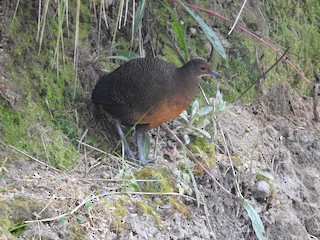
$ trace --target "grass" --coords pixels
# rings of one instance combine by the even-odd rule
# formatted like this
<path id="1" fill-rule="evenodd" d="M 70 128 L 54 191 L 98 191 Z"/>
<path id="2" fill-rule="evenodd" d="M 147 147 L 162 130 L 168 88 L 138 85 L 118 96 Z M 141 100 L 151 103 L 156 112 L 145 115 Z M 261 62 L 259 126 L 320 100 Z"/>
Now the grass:
<path id="1" fill-rule="evenodd" d="M 181 6 L 167 10 L 172 6 L 168 3 L 166 8 L 154 2 L 138 7 L 135 16 L 131 5 L 120 17 L 124 9 L 123 1 L 112 9 L 104 10 L 114 20 L 106 27 L 100 14 L 95 22 L 92 8 L 100 8 L 91 2 L 72 1 L 69 7 L 62 2 L 46 0 L 38 19 L 34 6 L 20 2 L 17 13 L 8 28 L 8 48 L 9 58 L 5 70 L 8 77 L 17 87 L 14 91 L 21 96 L 16 106 L 12 107 L 3 101 L 0 102 L 0 111 L 1 139 L 5 144 L 14 146 L 37 158 L 62 169 L 71 169 L 80 157 L 75 146 L 83 130 L 78 125 L 86 125 L 76 113 L 76 102 L 82 99 L 90 84 L 81 82 L 80 68 L 89 68 L 88 62 L 78 62 L 81 51 L 96 52 L 103 50 L 130 50 L 137 52 L 154 47 L 154 52 L 166 60 L 180 66 L 182 62 L 181 55 L 185 61 L 191 56 L 209 57 L 204 45 L 210 41 L 204 36 L 207 30 L 201 30 L 192 17 L 184 12 Z M 281 49 L 290 46 L 290 60 L 310 78 L 320 67 L 320 50 L 318 46 L 320 35 L 317 25 L 320 4 L 318 0 L 310 0 L 304 3 L 293 1 L 264 1 L 265 15 L 273 19 L 267 27 L 273 44 Z M 261 61 L 265 69 L 276 60 L 275 54 L 254 39 L 245 34 L 235 31 L 232 36 L 225 39 L 231 47 L 227 49 L 228 61 L 224 61 L 216 53 L 214 65 L 222 71 L 223 80 L 211 82 L 206 90 L 209 96 L 214 96 L 216 90 L 219 86 L 230 103 L 259 76 L 255 55 L 264 56 Z M 173 192 L 176 187 L 165 171 L 158 171 L 145 168 L 135 172 L 135 178 L 162 180 L 159 182 L 133 183 L 130 189 L 136 187 L 136 191 L 156 192 L 158 193 Z M 307 84 L 290 68 L 284 63 L 280 63 L 267 77 L 265 81 L 266 88 L 273 83 L 287 81 L 302 94 L 312 94 L 312 86 Z M 212 144 L 208 144 L 202 139 L 195 139 L 192 148 L 193 153 L 200 149 L 210 161 L 200 163 L 210 170 L 215 167 L 215 150 Z M 117 226 L 126 215 L 124 203 L 118 200 L 113 207 L 117 210 L 115 216 Z M 258 15 L 254 12 L 244 12 L 244 19 L 248 21 L 247 27 L 254 27 Z M 136 19 L 135 24 L 119 28 L 118 23 L 124 21 L 123 16 L 131 16 Z M 189 214 L 183 203 L 170 199 L 172 206 L 185 214 Z M 260 95 L 256 90 L 252 89 L 243 98 L 243 102 L 248 102 Z M 150 19 L 149 13 L 162 18 L 151 18 L 155 23 L 152 29 L 142 16 L 142 12 Z M 150 40 L 143 46 L 139 26 L 149 34 Z M 153 208 L 142 204 L 138 204 L 144 213 L 148 213 L 155 216 Z M 188 38 L 188 30 L 190 26 L 197 28 L 198 34 L 192 38 Z M 195 172 L 198 176 L 208 172 L 200 166 Z M 114 68 L 114 59 L 104 64 L 108 68 Z M 214 23 L 209 17 L 206 22 L 211 27 Z M 16 155 L 8 153 L 12 161 L 16 160 Z M 251 206 L 243 205 L 252 213 Z M 208 17 L 198 12 L 203 19 Z M 221 32 L 226 31 L 221 23 Z M 89 135 L 89 139 L 98 139 Z M 95 23 L 99 31 L 95 29 Z M 111 54 L 107 51 L 107 57 Z"/>
<path id="2" fill-rule="evenodd" d="M 8 45 L 9 57 L 6 67 L 7 76 L 16 84 L 17 88 L 11 90 L 16 91 L 21 100 L 15 109 L 4 103 L 1 103 L 0 108 L 1 117 L 0 120 L 4 133 L 4 142 L 27 152 L 36 158 L 44 160 L 57 167 L 68 168 L 72 166 L 79 157 L 74 145 L 79 136 L 79 132 L 74 123 L 74 117 L 70 113 L 74 107 L 72 99 L 73 89 L 69 87 L 72 83 L 75 76 L 71 59 L 60 56 L 58 60 L 64 64 L 59 65 L 55 65 L 54 58 L 56 56 L 53 50 L 54 41 L 47 41 L 43 42 L 39 54 L 34 39 L 37 34 L 33 27 L 36 22 L 36 18 L 26 18 L 26 16 L 33 10 L 31 6 L 20 5 L 21 8 L 10 26 L 8 30 L 8 41 L 12 44 Z M 44 30 L 45 37 L 50 36 L 50 32 L 56 32 L 58 24 L 53 22 Z M 65 42 L 65 47 L 71 45 Z M 24 18 L 29 19 L 23 21 Z M 21 9 L 25 7 L 23 11 Z"/>

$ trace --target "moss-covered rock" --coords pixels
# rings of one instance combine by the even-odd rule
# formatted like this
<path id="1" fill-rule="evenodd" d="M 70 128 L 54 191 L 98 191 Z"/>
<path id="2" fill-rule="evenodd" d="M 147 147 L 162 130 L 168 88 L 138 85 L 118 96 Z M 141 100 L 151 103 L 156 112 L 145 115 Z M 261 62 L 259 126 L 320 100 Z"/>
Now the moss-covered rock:
<path id="1" fill-rule="evenodd" d="M 24 223 L 27 220 L 35 219 L 36 216 L 34 214 L 42 212 L 42 211 L 46 205 L 46 202 L 32 199 L 24 197 L 17 197 L 15 198 L 0 198 L 0 215 L 1 217 L 0 226 L 4 232 L 9 232 L 13 233 L 18 234 L 28 225 Z M 52 215 L 48 210 L 42 213 L 42 217 L 48 217 Z"/>

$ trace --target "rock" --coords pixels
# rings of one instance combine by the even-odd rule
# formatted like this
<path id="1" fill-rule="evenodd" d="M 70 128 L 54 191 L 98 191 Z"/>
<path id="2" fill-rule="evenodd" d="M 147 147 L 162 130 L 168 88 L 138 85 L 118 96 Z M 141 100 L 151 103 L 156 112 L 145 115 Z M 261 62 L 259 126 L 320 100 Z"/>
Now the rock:
<path id="1" fill-rule="evenodd" d="M 195 28 L 190 28 L 189 30 L 189 34 L 193 37 L 197 35 L 197 29 Z"/>
<path id="2" fill-rule="evenodd" d="M 265 199 L 271 196 L 271 188 L 269 184 L 265 180 L 261 180 L 256 183 L 254 187 L 254 195 L 256 199 Z"/>

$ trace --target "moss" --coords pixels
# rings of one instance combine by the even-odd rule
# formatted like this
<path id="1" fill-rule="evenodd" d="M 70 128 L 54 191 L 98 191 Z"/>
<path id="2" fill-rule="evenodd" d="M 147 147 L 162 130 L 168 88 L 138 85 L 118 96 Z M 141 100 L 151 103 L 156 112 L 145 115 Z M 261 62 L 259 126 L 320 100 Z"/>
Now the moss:
<path id="1" fill-rule="evenodd" d="M 127 215 L 127 213 L 124 200 L 121 199 L 119 200 L 113 202 L 112 201 L 110 206 L 107 207 L 111 209 L 112 219 L 111 223 L 113 225 L 111 226 L 113 231 L 120 231 L 125 230 L 127 229 L 127 225 L 124 222 L 124 220 Z M 108 205 L 111 203 L 107 204 Z"/>
<path id="2" fill-rule="evenodd" d="M 45 207 L 46 203 L 42 201 L 37 200 L 37 201 L 30 199 L 22 197 L 14 198 L 8 199 L 9 198 L 1 199 L 0 197 L 0 215 L 1 217 L 0 226 L 4 232 L 9 232 L 13 233 L 17 235 L 21 234 L 24 229 L 27 225 L 24 224 L 24 221 L 34 219 L 34 212 L 41 212 L 44 207 Z"/>
<path id="3" fill-rule="evenodd" d="M 154 223 L 155 223 L 157 227 L 161 229 L 163 227 L 159 218 L 159 214 L 155 207 L 152 206 L 148 204 L 144 201 L 138 201 L 134 203 L 138 206 L 137 207 L 142 211 L 142 213 L 151 215 L 153 217 Z"/>
<path id="4" fill-rule="evenodd" d="M 53 121 L 58 128 L 67 136 L 73 145 L 77 145 L 77 141 L 80 137 L 79 132 L 76 125 L 75 124 L 68 116 L 61 114 L 57 114 Z"/>
<path id="5" fill-rule="evenodd" d="M 83 229 L 82 225 L 78 222 L 74 222 L 70 227 L 70 236 L 67 238 L 71 240 L 76 240 L 87 239 L 87 234 Z"/>
<path id="6" fill-rule="evenodd" d="M 281 45 L 285 47 L 290 46 L 290 50 L 288 56 L 295 66 L 302 71 L 305 76 L 310 77 L 320 69 L 320 63 L 319 58 L 320 54 L 320 50 L 317 46 L 319 41 L 320 35 L 319 29 L 316 25 L 318 13 L 318 9 L 320 8 L 320 2 L 316 0 L 309 0 L 304 3 L 292 0 L 290 1 L 279 1 L 279 3 L 265 1 L 266 12 L 269 18 L 272 18 L 269 28 L 270 28 L 270 36 Z M 282 82 L 287 81 L 299 92 L 303 94 L 312 92 L 312 86 L 308 86 L 294 71 L 285 64 L 281 64 L 277 71 Z"/>
<path id="7" fill-rule="evenodd" d="M 205 156 L 209 157 L 210 158 L 214 158 L 215 156 L 215 148 L 214 144 L 210 143 L 207 139 L 198 137 L 195 137 L 192 141 L 190 145 L 189 145 L 193 152 L 198 152 L 197 149 L 198 147 L 202 153 L 206 154 Z"/>
<path id="8" fill-rule="evenodd" d="M 233 162 L 237 165 L 238 165 L 238 166 L 242 164 L 242 159 L 240 157 L 236 156 L 232 156 L 230 157 Z"/>
<path id="9" fill-rule="evenodd" d="M 171 46 L 171 42 L 170 44 L 168 40 L 167 40 L 163 40 L 165 41 L 164 45 L 162 49 L 162 53 L 163 55 L 162 59 L 175 65 L 179 67 L 183 65 L 180 60 L 176 52 Z"/>
<path id="10" fill-rule="evenodd" d="M 139 182 L 139 191 L 150 192 L 173 192 L 174 188 L 173 184 L 168 178 L 166 172 L 160 171 L 156 171 L 148 168 L 144 168 L 139 172 L 135 174 L 136 179 L 156 180 L 160 180 L 160 182 Z M 186 217 L 190 216 L 190 213 L 188 207 L 184 205 L 181 201 L 179 201 L 177 197 L 164 195 L 161 197 L 154 199 L 152 195 L 145 198 L 147 199 L 152 198 L 152 204 L 156 204 L 161 206 L 169 203 L 173 206 L 172 211 L 177 211 L 181 213 Z M 153 205 L 149 204 L 145 201 L 139 201 L 136 203 L 143 213 L 149 214 L 153 217 L 154 221 L 159 228 L 162 228 L 161 222 L 159 218 L 159 213 Z"/>
<path id="11" fill-rule="evenodd" d="M 163 171 L 159 170 L 153 170 L 149 168 L 143 168 L 142 170 L 134 174 L 136 179 L 153 180 L 158 180 L 160 181 L 144 182 L 139 182 L 139 189 L 135 189 L 138 191 L 151 192 L 173 192 L 174 189 L 172 184 L 168 177 L 167 173 Z"/>
<path id="12" fill-rule="evenodd" d="M 263 174 L 262 174 L 258 172 L 255 174 L 257 181 L 261 181 L 263 180 L 267 182 L 270 187 L 271 191 L 271 198 L 274 199 L 276 195 L 276 191 L 275 187 L 271 178 L 269 178 Z"/>
<path id="13" fill-rule="evenodd" d="M 215 145 L 209 142 L 205 139 L 203 138 L 197 137 L 192 140 L 192 141 L 189 146 L 193 153 L 197 153 L 198 154 L 200 149 L 202 155 L 200 159 L 198 159 L 203 165 L 206 169 L 211 170 L 215 168 L 216 167 L 215 150 Z M 195 175 L 199 176 L 206 174 L 202 167 L 197 164 L 195 164 L 193 171 Z"/>
<path id="14" fill-rule="evenodd" d="M 16 147 L 41 160 L 46 160 L 57 167 L 68 168 L 79 158 L 75 147 L 79 138 L 79 131 L 75 121 L 76 117 L 74 113 L 74 94 L 83 95 L 75 81 L 75 76 L 73 64 L 73 59 L 66 55 L 69 50 L 73 49 L 74 41 L 72 37 L 64 39 L 64 52 L 58 44 L 59 36 L 59 20 L 56 16 L 53 7 L 48 11 L 41 50 L 39 52 L 39 42 L 34 41 L 37 35 L 37 20 L 36 7 L 29 4 L 21 3 L 16 16 L 8 30 L 8 46 L 7 50 L 9 54 L 8 62 L 5 69 L 7 76 L 17 87 L 16 91 L 20 93 L 23 100 L 17 103 L 18 107 L 13 109 L 1 102 L 0 107 L 0 131 L 2 131 L 3 141 Z M 91 27 L 89 22 L 80 25 L 79 40 L 82 44 L 86 40 Z M 90 12 L 88 5 L 82 4 L 81 8 L 82 18 L 88 19 Z M 63 29 L 67 37 L 67 28 Z M 69 29 L 71 36 L 75 33 Z M 70 24 L 70 28 L 75 26 Z"/>
<path id="15" fill-rule="evenodd" d="M 22 113 L 11 109 L 1 104 L 0 105 L 0 124 L 2 127 L 4 141 L 16 147 L 21 150 L 25 151 L 29 154 L 38 159 L 46 160 L 50 163 L 57 167 L 67 168 L 71 166 L 79 159 L 78 154 L 75 148 L 72 144 L 60 130 L 54 127 L 54 125 L 50 123 L 50 119 L 39 105 L 30 103 L 24 110 L 30 114 Z M 11 156 L 13 160 L 15 156 Z"/>
<path id="16" fill-rule="evenodd" d="M 175 209 L 183 215 L 184 217 L 189 218 L 191 215 L 190 209 L 182 202 L 176 197 L 173 196 L 169 198 L 170 203 L 173 207 Z"/>
<path id="17" fill-rule="evenodd" d="M 320 8 L 320 2 L 316 0 L 309 0 L 305 2 L 291 0 L 289 1 L 280 1 L 276 2 L 264 1 L 264 8 L 263 10 L 266 14 L 267 25 L 262 22 L 257 23 L 256 19 L 259 15 L 252 11 L 243 11 L 243 18 L 247 28 L 262 33 L 261 37 L 269 42 L 278 44 L 272 46 L 284 53 L 285 48 L 290 47 L 287 56 L 296 67 L 311 81 L 314 75 L 320 68 L 320 49 L 317 47 L 320 36 L 319 28 L 317 26 L 318 9 Z M 224 63 L 225 69 L 219 69 L 223 77 L 230 80 L 218 85 L 224 94 L 225 99 L 230 102 L 234 101 L 244 90 L 258 79 L 261 74 L 257 66 L 256 59 L 256 50 L 258 55 L 263 57 L 260 62 L 265 72 L 280 57 L 260 42 L 244 33 L 236 30 L 231 36 L 228 36 L 228 41 L 232 47 L 228 49 L 228 63 Z M 286 62 L 282 61 L 267 74 L 263 84 L 266 90 L 272 83 L 289 82 L 292 87 L 301 94 L 312 95 L 312 84 L 307 84 Z M 253 88 L 241 98 L 241 102 L 249 102 L 260 95 L 257 89 Z M 209 92 L 209 96 L 213 96 L 215 92 L 215 83 L 209 85 L 207 84 L 202 86 Z M 226 9 L 227 16 L 231 14 L 230 10 Z M 189 44 L 194 46 L 198 43 Z M 199 46 L 200 49 L 204 47 Z"/>

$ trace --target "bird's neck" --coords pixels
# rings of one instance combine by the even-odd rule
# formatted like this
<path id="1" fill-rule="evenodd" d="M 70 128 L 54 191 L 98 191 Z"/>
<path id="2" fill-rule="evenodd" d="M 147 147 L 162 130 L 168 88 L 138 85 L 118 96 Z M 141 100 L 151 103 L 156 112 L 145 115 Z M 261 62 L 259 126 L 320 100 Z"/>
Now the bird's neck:
<path id="1" fill-rule="evenodd" d="M 184 84 L 193 86 L 197 86 L 200 81 L 200 77 L 194 76 L 193 72 L 188 69 L 188 68 L 184 66 L 180 68 L 177 68 L 176 71 L 176 76 L 178 76 L 174 79 L 179 79 L 179 84 Z"/>
<path id="2" fill-rule="evenodd" d="M 178 81 L 175 81 L 175 86 L 174 91 L 178 91 L 175 94 L 180 96 L 181 101 L 185 104 L 187 104 L 186 107 L 191 103 L 195 96 L 198 90 L 198 86 L 200 81 L 200 78 L 193 76 L 192 72 L 188 71 L 188 69 L 178 68 L 176 72 L 176 77 L 174 78 Z"/>

